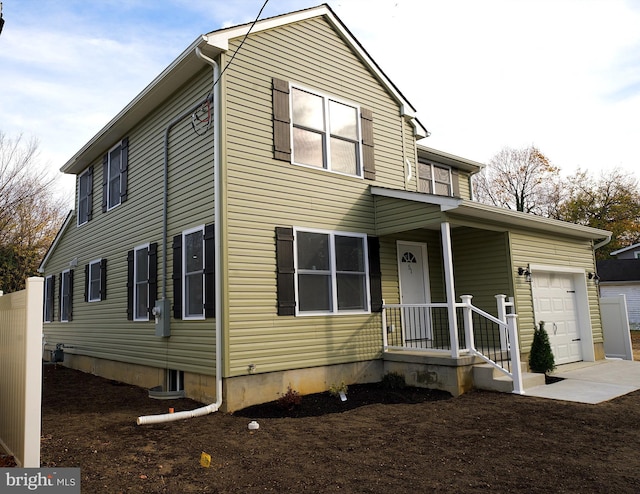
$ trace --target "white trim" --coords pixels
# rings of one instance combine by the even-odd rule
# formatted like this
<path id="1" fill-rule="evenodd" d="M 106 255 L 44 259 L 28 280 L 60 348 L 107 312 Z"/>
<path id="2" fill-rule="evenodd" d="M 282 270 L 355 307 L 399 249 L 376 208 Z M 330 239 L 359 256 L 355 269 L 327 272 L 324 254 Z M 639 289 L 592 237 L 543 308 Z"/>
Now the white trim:
<path id="1" fill-rule="evenodd" d="M 206 254 L 205 245 L 205 225 L 204 224 L 182 231 L 182 278 L 181 282 L 182 288 L 182 316 L 183 320 L 205 320 L 205 313 L 204 304 L 206 295 L 205 290 L 206 289 L 204 272 L 205 266 L 205 258 Z M 202 232 L 202 291 L 203 303 L 201 311 L 201 314 L 193 315 L 187 315 L 187 308 L 186 269 L 186 246 L 185 237 L 198 231 Z"/>
<path id="2" fill-rule="evenodd" d="M 150 300 L 149 287 L 149 254 L 150 244 L 148 243 L 135 247 L 133 251 L 133 278 L 132 282 L 133 286 L 133 321 L 141 321 L 148 322 L 150 319 L 148 308 L 154 301 Z M 137 290 L 137 277 L 138 271 L 137 252 L 144 249 L 147 249 L 147 271 L 146 275 L 147 281 L 147 302 L 146 300 L 147 310 L 146 317 L 138 317 L 137 312 L 138 299 Z"/>
<path id="3" fill-rule="evenodd" d="M 308 316 L 329 315 L 334 316 L 360 314 L 371 314 L 371 308 L 370 283 L 368 257 L 368 239 L 367 234 L 351 232 L 300 227 L 294 227 L 294 270 L 295 274 L 294 278 L 295 294 L 295 316 Z M 330 263 L 328 273 L 331 277 L 331 309 L 328 311 L 301 311 L 300 306 L 298 280 L 298 275 L 300 271 L 298 267 L 298 232 L 309 233 L 317 233 L 329 236 L 329 249 Z M 364 289 L 365 303 L 365 310 L 338 310 L 337 275 L 335 249 L 335 236 L 353 237 L 362 239 L 365 283 Z"/>
<path id="4" fill-rule="evenodd" d="M 87 272 L 88 279 L 86 280 L 87 286 L 87 302 L 98 302 L 102 300 L 102 294 L 100 289 L 102 281 L 101 276 L 102 276 L 101 263 L 102 259 L 96 259 L 88 263 L 88 274 Z M 97 298 L 93 297 L 92 299 L 92 293 L 91 286 L 93 281 L 97 281 L 92 278 L 92 266 L 98 265 L 98 275 L 97 280 L 99 284 L 98 289 L 98 294 Z"/>

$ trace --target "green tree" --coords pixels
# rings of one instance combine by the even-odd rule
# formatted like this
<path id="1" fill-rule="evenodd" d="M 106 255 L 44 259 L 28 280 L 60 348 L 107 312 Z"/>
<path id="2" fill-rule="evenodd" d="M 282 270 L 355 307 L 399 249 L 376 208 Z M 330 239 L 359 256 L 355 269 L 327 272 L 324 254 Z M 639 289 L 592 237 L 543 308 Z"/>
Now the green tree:
<path id="1" fill-rule="evenodd" d="M 558 199 L 559 183 L 559 169 L 551 164 L 550 160 L 534 145 L 522 149 L 504 148 L 491 159 L 487 167 L 474 177 L 475 196 L 478 201 L 504 208 L 541 215 L 547 215 L 549 211 L 554 209 Z"/>
<path id="2" fill-rule="evenodd" d="M 538 327 L 535 327 L 533 339 L 529 357 L 529 366 L 533 372 L 543 373 L 545 374 L 551 371 L 555 368 L 555 361 L 550 344 L 547 332 L 544 328 L 545 323 L 541 321 Z"/>
<path id="3" fill-rule="evenodd" d="M 640 241 L 640 192 L 637 179 L 632 175 L 626 173 L 618 168 L 608 172 L 603 172 L 598 179 L 594 179 L 583 170 L 579 170 L 567 180 L 565 188 L 565 198 L 558 209 L 556 218 L 565 221 L 610 231 L 612 232 L 612 241 L 595 252 L 598 259 L 607 259 L 612 251 L 631 245 Z"/>
<path id="4" fill-rule="evenodd" d="M 11 292 L 24 288 L 25 278 L 36 275 L 38 266 L 54 238 L 64 219 L 63 199 L 55 197 L 53 190 L 55 179 L 49 178 L 46 172 L 38 163 L 38 144 L 35 139 L 25 140 L 22 135 L 15 138 L 9 138 L 0 130 L 0 290 Z"/>

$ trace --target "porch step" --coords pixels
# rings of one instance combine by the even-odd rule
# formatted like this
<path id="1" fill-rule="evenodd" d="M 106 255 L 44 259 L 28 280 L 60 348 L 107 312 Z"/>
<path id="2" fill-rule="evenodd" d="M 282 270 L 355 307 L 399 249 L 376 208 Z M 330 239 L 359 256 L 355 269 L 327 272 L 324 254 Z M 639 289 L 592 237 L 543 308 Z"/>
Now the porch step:
<path id="1" fill-rule="evenodd" d="M 509 393 L 513 392 L 513 383 L 512 379 L 489 364 L 478 364 L 473 366 L 473 375 L 474 387 L 479 389 L 503 392 Z M 538 373 L 522 372 L 523 389 L 527 389 L 533 387 L 545 384 L 545 378 L 544 374 Z"/>

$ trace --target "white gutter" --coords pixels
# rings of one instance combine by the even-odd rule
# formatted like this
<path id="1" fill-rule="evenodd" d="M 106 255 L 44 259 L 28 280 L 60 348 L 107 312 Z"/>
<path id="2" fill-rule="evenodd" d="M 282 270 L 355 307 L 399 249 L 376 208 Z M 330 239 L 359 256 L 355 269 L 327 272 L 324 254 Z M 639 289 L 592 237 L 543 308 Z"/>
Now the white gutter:
<path id="1" fill-rule="evenodd" d="M 594 245 L 593 248 L 594 251 L 606 245 L 611 241 L 612 237 L 610 234 L 609 236 L 599 243 Z"/>
<path id="2" fill-rule="evenodd" d="M 200 48 L 196 47 L 195 52 L 198 57 L 213 66 L 213 90 L 214 146 L 214 195 L 215 221 L 214 225 L 215 245 L 214 263 L 215 267 L 215 295 L 216 371 L 216 402 L 196 409 L 172 413 L 137 417 L 137 425 L 154 424 L 175 421 L 202 416 L 218 411 L 222 403 L 222 351 L 221 336 L 222 332 L 221 275 L 221 261 L 220 257 L 221 245 L 221 226 L 220 222 L 221 214 L 221 182 L 220 178 L 221 156 L 220 142 L 221 132 L 221 91 L 219 82 L 220 72 L 218 63 L 201 52 Z"/>

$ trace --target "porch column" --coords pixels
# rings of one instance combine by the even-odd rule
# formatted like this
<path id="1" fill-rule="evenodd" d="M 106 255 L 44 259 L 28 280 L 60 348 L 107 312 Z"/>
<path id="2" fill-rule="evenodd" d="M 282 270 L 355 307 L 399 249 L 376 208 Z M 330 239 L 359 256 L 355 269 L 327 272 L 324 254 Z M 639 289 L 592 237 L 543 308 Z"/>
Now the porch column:
<path id="1" fill-rule="evenodd" d="M 443 256 L 444 272 L 445 283 L 448 312 L 448 319 L 450 330 L 451 355 L 454 359 L 459 357 L 459 351 L 458 330 L 455 303 L 455 291 L 453 265 L 451 245 L 450 226 L 449 222 L 443 222 L 441 225 L 441 232 Z"/>

